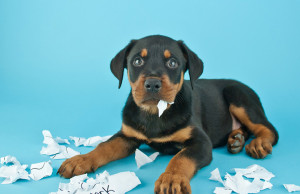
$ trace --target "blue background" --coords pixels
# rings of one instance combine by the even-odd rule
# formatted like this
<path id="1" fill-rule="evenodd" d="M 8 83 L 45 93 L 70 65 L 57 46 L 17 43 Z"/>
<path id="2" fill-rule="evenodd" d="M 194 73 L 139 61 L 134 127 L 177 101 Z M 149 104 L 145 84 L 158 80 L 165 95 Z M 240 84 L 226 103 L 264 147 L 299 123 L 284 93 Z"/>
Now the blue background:
<path id="1" fill-rule="evenodd" d="M 224 147 L 213 150 L 213 162 L 198 172 L 191 182 L 193 193 L 212 193 L 215 187 L 222 185 L 208 180 L 211 171 L 218 167 L 223 175 L 236 167 L 244 168 L 252 164 L 258 164 L 265 167 L 277 176 L 270 181 L 274 184 L 273 189 L 261 193 L 287 193 L 282 184 L 287 183 L 300 184 L 299 120 L 300 96 L 299 88 L 300 34 L 300 0 L 252 0 L 244 1 L 238 0 L 182 1 L 178 2 L 169 0 L 160 1 L 122 0 L 114 1 L 92 0 L 0 0 L 0 156 L 11 155 L 15 156 L 25 165 L 49 160 L 48 156 L 39 155 L 42 145 L 42 129 L 49 129 L 53 135 L 65 138 L 71 135 L 84 137 L 109 135 L 119 131 L 121 124 L 121 111 L 130 89 L 126 76 L 121 89 L 117 90 L 118 82 L 109 69 L 110 60 L 131 40 L 154 34 L 160 34 L 183 40 L 204 61 L 205 69 L 202 78 L 232 78 L 247 83 L 259 94 L 269 119 L 278 129 L 280 136 L 279 144 L 274 147 L 273 154 L 262 160 L 253 159 L 247 156 L 244 151 L 236 155 L 230 155 Z M 137 170 L 133 155 L 122 160 L 111 163 L 99 169 L 97 173 L 107 170 L 112 174 L 128 170 L 136 172 L 142 184 L 129 193 L 152 193 L 155 181 L 164 170 L 172 156 L 159 156 L 155 162 Z M 55 174 L 39 181 L 19 181 L 10 185 L 0 185 L 0 193 L 47 193 L 51 191 L 57 191 L 59 182 L 69 182 Z M 63 160 L 53 161 L 54 171 L 58 169 Z M 75 148 L 83 153 L 87 152 L 93 148 Z M 149 154 L 154 151 L 144 146 L 143 151 Z"/>

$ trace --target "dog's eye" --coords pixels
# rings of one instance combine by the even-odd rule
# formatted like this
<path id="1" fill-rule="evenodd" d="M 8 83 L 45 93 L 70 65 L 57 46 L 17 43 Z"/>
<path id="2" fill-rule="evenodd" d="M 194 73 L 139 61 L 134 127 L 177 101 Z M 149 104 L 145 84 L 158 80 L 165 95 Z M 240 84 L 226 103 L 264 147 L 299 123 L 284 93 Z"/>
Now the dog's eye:
<path id="1" fill-rule="evenodd" d="M 179 67 L 178 66 L 178 64 L 176 60 L 172 58 L 173 59 L 171 59 L 167 62 L 167 66 L 172 69 Z"/>
<path id="2" fill-rule="evenodd" d="M 133 61 L 133 65 L 137 67 L 142 66 L 144 63 L 143 59 L 140 57 L 136 57 Z"/>

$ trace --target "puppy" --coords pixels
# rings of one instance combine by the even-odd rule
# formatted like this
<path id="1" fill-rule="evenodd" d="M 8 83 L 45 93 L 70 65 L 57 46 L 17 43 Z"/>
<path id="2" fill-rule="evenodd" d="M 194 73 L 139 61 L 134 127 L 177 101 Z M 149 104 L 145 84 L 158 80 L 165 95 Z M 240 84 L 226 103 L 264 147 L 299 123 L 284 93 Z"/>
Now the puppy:
<path id="1" fill-rule="evenodd" d="M 219 79 L 198 79 L 203 71 L 203 63 L 194 52 L 189 49 L 182 41 L 177 41 L 165 36 L 155 35 L 132 41 L 111 60 L 111 71 L 119 81 L 119 89 L 121 86 L 125 67 L 126 68 L 131 90 L 123 111 L 123 118 L 121 130 L 106 142 L 100 144 L 91 152 L 68 159 L 62 164 L 58 171 L 60 175 L 67 178 L 93 171 L 102 166 L 112 161 L 123 158 L 133 153 L 143 142 L 163 154 L 175 154 L 166 169 L 155 183 L 154 193 L 191 193 L 190 180 L 197 171 L 211 162 L 212 158 L 212 148 L 227 145 L 229 153 L 239 153 L 243 148 L 246 140 L 251 134 L 255 138 L 245 147 L 246 151 L 252 158 L 263 158 L 272 152 L 272 146 L 278 142 L 278 134 L 274 127 L 267 119 L 258 96 L 253 90 L 241 83 L 233 80 Z M 168 102 L 167 108 L 159 118 L 157 105 L 160 100 Z M 190 81 L 184 80 L 184 74 L 188 70 Z"/>

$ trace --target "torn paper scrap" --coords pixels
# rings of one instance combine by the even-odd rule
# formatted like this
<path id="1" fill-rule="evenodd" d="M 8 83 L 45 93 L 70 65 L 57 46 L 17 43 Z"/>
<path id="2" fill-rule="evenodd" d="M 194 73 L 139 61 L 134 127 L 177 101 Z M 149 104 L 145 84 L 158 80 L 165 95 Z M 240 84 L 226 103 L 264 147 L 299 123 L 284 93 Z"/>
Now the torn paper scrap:
<path id="1" fill-rule="evenodd" d="M 160 100 L 157 105 L 158 111 L 159 116 L 158 114 L 159 118 L 167 108 L 168 103 L 169 104 L 173 104 L 175 102 L 169 102 L 171 103 L 161 100 Z"/>
<path id="2" fill-rule="evenodd" d="M 32 164 L 30 168 L 31 172 L 31 174 L 29 174 L 29 177 L 36 181 L 48 176 L 51 176 L 53 172 L 53 169 L 51 165 L 51 161 L 47 161 L 49 162 L 44 162 L 33 164 Z"/>
<path id="3" fill-rule="evenodd" d="M 220 174 L 219 169 L 217 168 L 211 172 L 211 177 L 208 179 L 213 180 L 214 180 L 219 182 L 223 184 L 224 184 L 224 182 L 221 177 Z"/>
<path id="4" fill-rule="evenodd" d="M 1 157 L 0 162 L 1 160 L 1 164 L 7 164 L 11 163 L 16 165 L 20 165 L 20 163 L 16 158 L 16 157 L 8 155 L 9 156 Z"/>
<path id="5" fill-rule="evenodd" d="M 263 181 L 263 185 L 261 190 L 268 189 L 272 189 L 273 185 L 272 183 L 271 185 L 271 183 L 267 181 Z"/>
<path id="6" fill-rule="evenodd" d="M 60 146 L 61 150 L 60 148 L 60 153 L 55 154 L 51 156 L 50 155 L 51 159 L 61 159 L 70 158 L 72 157 L 80 154 L 80 152 L 76 151 L 69 147 L 64 146 Z"/>
<path id="7" fill-rule="evenodd" d="M 48 145 L 46 146 L 48 147 L 42 147 L 42 150 L 39 152 L 42 154 L 48 155 L 52 155 L 60 152 L 60 146 L 53 138 L 50 132 L 51 131 L 45 130 L 43 130 L 42 133 L 44 137 L 43 143 Z"/>
<path id="8" fill-rule="evenodd" d="M 44 137 L 43 143 L 48 145 L 48 148 L 49 146 L 53 148 L 53 150 L 51 152 L 52 154 L 56 152 L 57 153 L 59 149 L 58 148 L 59 144 L 70 144 L 70 143 L 67 139 L 63 139 L 59 137 L 53 138 L 53 137 L 50 132 L 51 131 L 45 130 L 43 130 L 42 133 Z M 45 147 L 44 149 L 46 149 Z M 49 148 L 47 149 L 49 150 Z"/>
<path id="9" fill-rule="evenodd" d="M 69 139 L 63 139 L 60 137 L 53 138 L 53 137 L 49 130 L 43 130 L 42 133 L 43 133 L 44 139 L 43 143 L 46 144 L 53 144 L 51 143 L 55 142 L 59 144 L 69 144 L 71 143 L 67 140 Z"/>
<path id="10" fill-rule="evenodd" d="M 61 183 L 59 184 L 59 188 L 57 193 L 78 193 L 79 190 L 84 191 L 89 191 L 91 188 L 90 189 L 88 184 L 87 186 L 87 181 L 85 182 L 83 182 L 89 178 L 86 173 L 82 175 L 76 176 L 71 178 L 70 181 L 70 183 Z M 97 184 L 97 182 L 94 178 L 95 182 L 93 185 L 93 186 Z"/>
<path id="11" fill-rule="evenodd" d="M 100 143 L 107 141 L 110 137 L 113 137 L 111 136 L 106 136 L 102 137 L 98 136 L 91 137 L 87 139 L 82 137 L 76 137 L 70 136 L 70 139 L 73 140 L 76 147 L 83 145 L 84 146 L 91 146 L 95 147 Z"/>
<path id="12" fill-rule="evenodd" d="M 156 152 L 149 156 L 149 157 L 141 151 L 138 149 L 136 149 L 135 154 L 135 158 L 137 165 L 138 169 L 139 168 L 144 165 L 148 163 L 150 163 L 154 161 L 159 154 L 159 152 Z"/>
<path id="13" fill-rule="evenodd" d="M 230 189 L 237 193 L 249 193 L 248 190 L 249 189 L 253 190 L 250 188 L 251 182 L 247 180 L 243 179 L 242 175 L 238 173 L 236 175 L 232 176 L 227 173 L 225 176 L 224 186 L 228 189 Z M 256 193 L 255 191 L 254 193 Z"/>
<path id="14" fill-rule="evenodd" d="M 116 193 L 118 193 L 122 194 L 127 192 L 131 190 L 141 183 L 137 176 L 136 176 L 134 172 L 130 172 L 129 171 L 125 172 L 122 172 L 112 175 L 108 177 L 108 183 L 110 187 L 111 190 L 115 188 Z"/>
<path id="15" fill-rule="evenodd" d="M 248 193 L 257 193 L 265 189 L 271 189 L 273 185 L 268 181 L 261 181 L 264 180 L 270 180 L 274 175 L 261 166 L 256 165 L 252 165 L 245 169 L 235 169 L 237 174 L 233 175 L 233 176 L 227 173 L 225 176 L 225 180 L 223 181 L 220 175 L 218 168 L 211 172 L 211 177 L 208 179 L 213 180 L 220 182 L 225 187 L 222 187 L 216 188 L 214 192 L 219 194 L 223 194 L 229 193 L 232 191 L 239 193 L 245 194 Z M 250 176 L 248 177 L 254 178 L 252 182 L 243 178 L 244 175 Z"/>
<path id="16" fill-rule="evenodd" d="M 236 168 L 234 169 L 236 173 L 240 173 L 244 176 L 248 178 L 257 178 L 262 179 L 268 181 L 270 181 L 271 178 L 275 177 L 275 175 L 267 170 L 265 168 L 255 164 L 250 166 L 245 169 Z"/>
<path id="17" fill-rule="evenodd" d="M 60 182 L 59 187 L 57 192 L 52 192 L 52 194 L 69 193 L 71 194 L 76 193 L 76 194 L 81 193 L 92 193 L 91 190 L 93 189 L 98 185 L 103 185 L 107 183 L 108 181 L 108 177 L 109 175 L 107 171 L 104 171 L 102 174 L 96 175 L 96 179 L 90 178 L 85 174 L 77 176 L 71 178 L 69 183 L 61 183 Z"/>
<path id="18" fill-rule="evenodd" d="M 265 182 L 261 181 L 259 178 L 255 178 L 252 182 L 249 181 L 244 179 L 240 173 L 236 173 L 236 175 L 232 176 L 231 177 L 228 173 L 225 177 L 226 179 L 224 185 L 227 189 L 230 189 L 237 193 L 243 193 L 241 194 L 252 193 L 258 193 L 262 190 L 267 188 L 265 185 Z M 270 185 L 272 189 L 272 184 L 266 184 L 266 185 Z"/>
<path id="19" fill-rule="evenodd" d="M 1 183 L 4 184 L 9 184 L 13 183 L 19 179 L 24 179 L 28 180 L 30 179 L 27 170 L 26 172 L 27 165 L 14 165 L 10 166 L 2 166 L 0 169 L 0 177 L 7 178 Z"/>
<path id="20" fill-rule="evenodd" d="M 54 140 L 59 144 L 69 144 L 71 143 L 67 140 L 69 139 L 63 139 L 59 137 L 56 137 Z"/>
<path id="21" fill-rule="evenodd" d="M 287 188 L 288 192 L 300 191 L 300 186 L 293 184 L 283 184 L 286 190 Z"/>
<path id="22" fill-rule="evenodd" d="M 106 171 L 97 175 L 95 179 L 87 177 L 87 174 L 76 176 L 70 179 L 70 183 L 60 183 L 59 188 L 57 192 L 52 192 L 51 194 L 67 193 L 74 194 L 74 193 L 78 194 L 101 193 L 110 193 L 123 194 L 131 190 L 141 183 L 137 176 L 136 176 L 134 172 L 123 172 L 111 175 Z"/>
<path id="23" fill-rule="evenodd" d="M 41 154 L 50 155 L 54 155 L 50 157 L 53 159 L 63 159 L 72 157 L 81 153 L 79 152 L 78 152 L 69 147 L 67 147 L 63 145 L 59 145 L 48 130 L 44 130 L 42 131 L 44 138 L 43 144 L 47 144 L 47 147 L 42 147 L 42 149 L 40 152 Z"/>
<path id="24" fill-rule="evenodd" d="M 227 189 L 224 187 L 216 187 L 214 191 L 215 194 L 231 194 L 232 192 L 232 190 L 228 189 Z"/>
<path id="25" fill-rule="evenodd" d="M 18 180 L 19 179 L 24 179 L 28 180 L 30 179 L 27 171 L 26 170 L 26 169 L 28 165 L 21 165 L 19 161 L 14 157 L 11 156 L 1 157 L 1 164 L 7 164 L 11 163 L 14 165 L 7 166 L 5 165 L 0 168 L 0 177 L 2 177 L 6 179 L 1 183 L 4 184 L 10 184 Z"/>

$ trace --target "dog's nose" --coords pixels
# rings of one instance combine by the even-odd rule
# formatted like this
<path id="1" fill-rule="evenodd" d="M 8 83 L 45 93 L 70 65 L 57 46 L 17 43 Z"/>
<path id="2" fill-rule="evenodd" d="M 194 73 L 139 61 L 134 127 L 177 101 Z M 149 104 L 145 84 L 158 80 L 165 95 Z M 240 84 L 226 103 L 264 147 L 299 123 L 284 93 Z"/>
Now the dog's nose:
<path id="1" fill-rule="evenodd" d="M 155 79 L 149 78 L 151 79 L 147 79 L 144 84 L 144 86 L 147 92 L 158 93 L 161 88 L 161 80 Z"/>

